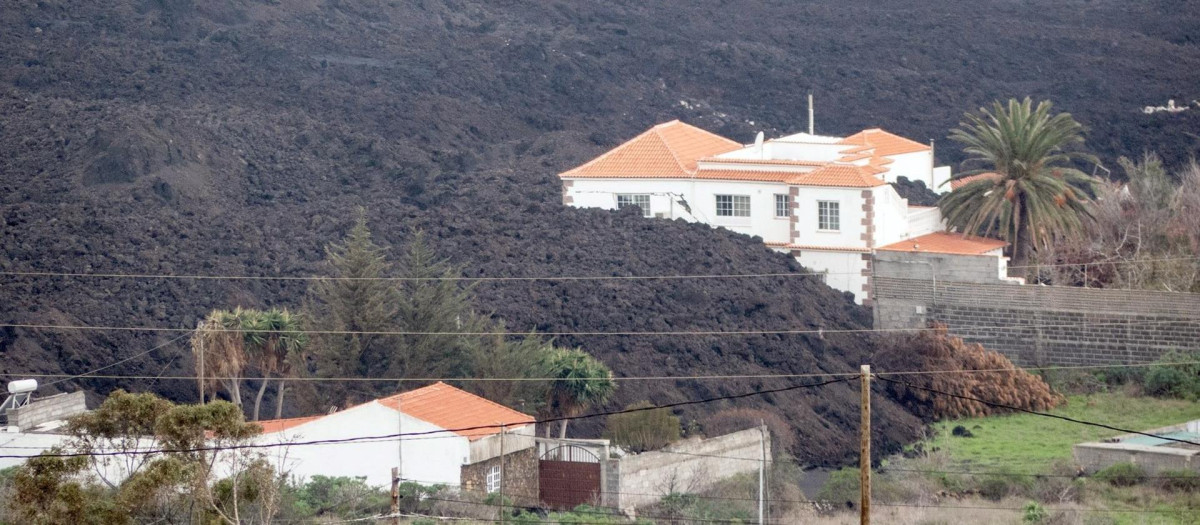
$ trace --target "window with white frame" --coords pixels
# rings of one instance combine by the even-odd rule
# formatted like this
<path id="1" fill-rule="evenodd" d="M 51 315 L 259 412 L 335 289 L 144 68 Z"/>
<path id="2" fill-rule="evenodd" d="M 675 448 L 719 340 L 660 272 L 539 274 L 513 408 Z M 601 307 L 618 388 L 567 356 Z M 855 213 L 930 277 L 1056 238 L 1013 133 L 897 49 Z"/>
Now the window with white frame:
<path id="1" fill-rule="evenodd" d="M 650 198 L 650 194 L 617 194 L 617 206 L 619 210 L 629 206 L 638 206 L 641 210 L 644 217 L 651 217 Z"/>
<path id="2" fill-rule="evenodd" d="M 787 217 L 790 215 L 789 208 L 789 195 L 785 194 L 775 194 L 775 215 L 777 218 L 782 217 Z"/>
<path id="3" fill-rule="evenodd" d="M 750 197 L 747 195 L 716 195 L 716 215 L 719 217 L 750 217 Z"/>
<path id="4" fill-rule="evenodd" d="M 840 203 L 836 201 L 818 201 L 818 229 L 828 231 L 840 231 Z"/>
<path id="5" fill-rule="evenodd" d="M 494 493 L 499 491 L 501 479 L 501 471 L 500 466 L 497 465 L 490 467 L 486 476 L 486 489 L 487 493 Z"/>

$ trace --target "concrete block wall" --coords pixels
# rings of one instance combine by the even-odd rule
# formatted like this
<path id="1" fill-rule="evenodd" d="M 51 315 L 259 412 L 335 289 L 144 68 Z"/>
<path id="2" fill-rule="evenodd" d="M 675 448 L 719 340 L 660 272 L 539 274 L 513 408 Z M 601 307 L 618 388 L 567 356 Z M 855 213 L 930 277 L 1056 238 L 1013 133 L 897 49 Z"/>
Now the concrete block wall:
<path id="1" fill-rule="evenodd" d="M 1173 470 L 1189 470 L 1200 473 L 1200 451 L 1162 446 L 1136 446 L 1117 443 L 1085 443 L 1073 446 L 1073 454 L 1077 465 L 1085 472 L 1091 474 L 1118 463 L 1131 463 L 1141 467 L 1148 475 L 1156 475 Z"/>
<path id="2" fill-rule="evenodd" d="M 741 473 L 757 472 L 761 465 L 763 436 L 766 436 L 766 458 L 771 461 L 770 434 L 764 429 L 755 428 L 706 439 L 689 439 L 661 450 L 622 457 L 617 469 L 610 469 L 610 483 L 616 478 L 618 506 L 625 509 L 651 504 L 671 493 L 694 493 L 710 488 L 720 481 Z"/>
<path id="3" fill-rule="evenodd" d="M 79 391 L 74 393 L 59 394 L 45 398 L 34 398 L 28 405 L 14 409 L 7 410 L 8 425 L 17 427 L 23 430 L 27 430 L 47 422 L 67 419 L 73 416 L 86 412 L 86 402 L 84 392 Z"/>
<path id="4" fill-rule="evenodd" d="M 1030 285 L 999 279 L 999 257 L 920 254 L 881 252 L 876 255 L 874 286 L 875 327 L 883 329 L 923 327 L 934 321 L 946 324 L 952 334 L 1001 352 L 1020 365 L 1081 365 L 1142 363 L 1152 361 L 1171 349 L 1200 350 L 1200 294 Z"/>

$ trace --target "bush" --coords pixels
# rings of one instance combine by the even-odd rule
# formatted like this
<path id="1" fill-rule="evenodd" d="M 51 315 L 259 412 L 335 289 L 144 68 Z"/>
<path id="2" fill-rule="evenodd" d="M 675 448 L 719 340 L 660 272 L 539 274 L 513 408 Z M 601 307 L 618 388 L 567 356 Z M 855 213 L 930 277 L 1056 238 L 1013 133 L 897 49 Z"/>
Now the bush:
<path id="1" fill-rule="evenodd" d="M 1131 463 L 1116 463 L 1100 471 L 1095 474 L 1096 479 L 1106 482 L 1114 486 L 1127 487 L 1143 483 L 1146 479 L 1146 472 L 1140 467 Z"/>
<path id="2" fill-rule="evenodd" d="M 672 414 L 668 409 L 654 409 L 608 416 L 606 429 L 604 433 L 615 444 L 633 452 L 640 452 L 661 448 L 680 439 L 680 419 Z M 646 400 L 627 406 L 625 410 L 630 410 L 653 407 L 654 405 Z"/>
<path id="3" fill-rule="evenodd" d="M 1030 501 L 1024 507 L 1022 521 L 1026 523 L 1039 523 L 1046 519 L 1048 515 L 1045 509 L 1036 502 Z"/>
<path id="4" fill-rule="evenodd" d="M 829 477 L 816 496 L 819 501 L 846 508 L 857 508 L 860 500 L 860 489 L 861 485 L 860 474 L 857 469 L 843 468 L 831 473 Z"/>
<path id="5" fill-rule="evenodd" d="M 1000 469 L 981 478 L 978 487 L 981 497 L 993 501 L 999 501 L 1010 496 L 1025 495 L 1033 490 L 1034 482 L 1032 477 L 1015 473 L 1004 469 Z"/>
<path id="6" fill-rule="evenodd" d="M 1189 470 L 1168 470 L 1162 472 L 1157 479 L 1157 483 L 1160 488 L 1167 491 L 1193 493 L 1192 492 L 1200 491 L 1200 473 Z"/>
<path id="7" fill-rule="evenodd" d="M 1165 397 L 1183 399 L 1200 399 L 1200 365 L 1191 364 L 1189 365 L 1160 366 L 1150 369 L 1145 375 L 1145 393 L 1157 397 Z M 1157 363 L 1166 363 L 1195 362 L 1200 361 L 1200 353 L 1190 352 L 1171 351 L 1161 356 Z"/>

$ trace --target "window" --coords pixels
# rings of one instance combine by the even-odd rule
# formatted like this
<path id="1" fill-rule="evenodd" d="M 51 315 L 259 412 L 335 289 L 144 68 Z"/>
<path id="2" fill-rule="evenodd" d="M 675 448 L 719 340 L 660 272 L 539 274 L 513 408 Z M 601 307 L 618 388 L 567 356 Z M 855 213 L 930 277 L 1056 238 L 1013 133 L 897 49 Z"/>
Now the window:
<path id="1" fill-rule="evenodd" d="M 501 471 L 500 466 L 497 465 L 490 467 L 486 477 L 486 489 L 487 493 L 494 493 L 499 491 L 501 479 Z"/>
<path id="2" fill-rule="evenodd" d="M 644 217 L 651 217 L 650 198 L 650 194 L 617 194 L 617 206 L 619 210 L 629 206 L 638 206 L 641 210 Z"/>
<path id="3" fill-rule="evenodd" d="M 840 231 L 840 204 L 836 201 L 818 201 L 818 230 L 836 231 Z"/>
<path id="4" fill-rule="evenodd" d="M 787 217 L 790 215 L 789 210 L 789 196 L 786 194 L 775 194 L 775 217 Z"/>
<path id="5" fill-rule="evenodd" d="M 716 195 L 716 215 L 719 217 L 750 217 L 750 197 L 747 195 Z"/>

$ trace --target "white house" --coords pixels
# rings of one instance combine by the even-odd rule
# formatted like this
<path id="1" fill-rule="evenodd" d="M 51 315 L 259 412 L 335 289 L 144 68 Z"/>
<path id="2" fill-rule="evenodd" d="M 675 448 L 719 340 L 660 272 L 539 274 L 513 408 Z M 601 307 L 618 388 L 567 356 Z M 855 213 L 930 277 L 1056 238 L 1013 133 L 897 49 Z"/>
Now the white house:
<path id="1" fill-rule="evenodd" d="M 842 138 L 801 133 L 764 141 L 761 132 L 754 143 L 747 146 L 676 120 L 661 124 L 589 162 L 561 174 L 564 205 L 612 209 L 638 205 L 645 216 L 697 221 L 760 237 L 773 249 L 793 254 L 804 266 L 826 273 L 826 282 L 832 287 L 854 293 L 859 303 L 870 297 L 870 257 L 874 248 L 945 228 L 937 208 L 910 206 L 889 184 L 901 176 L 924 182 L 929 187 L 948 191 L 949 167 L 934 167 L 932 147 L 875 128 Z"/>
<path id="2" fill-rule="evenodd" d="M 408 436 L 400 440 L 393 437 L 347 443 L 283 446 L 268 449 L 284 470 L 297 478 L 305 479 L 314 475 L 337 476 L 365 476 L 370 485 L 385 486 L 391 483 L 391 469 L 399 466 L 401 479 L 427 484 L 462 485 L 464 466 L 480 465 L 503 454 L 508 455 L 534 448 L 535 418 L 438 381 L 429 386 L 365 403 L 327 415 L 259 422 L 265 431 L 257 439 L 259 443 L 282 444 L 404 434 Z M 498 462 L 491 462 L 495 473 L 485 472 L 488 484 L 497 481 L 500 470 Z M 499 425 L 504 425 L 503 443 Z"/>

